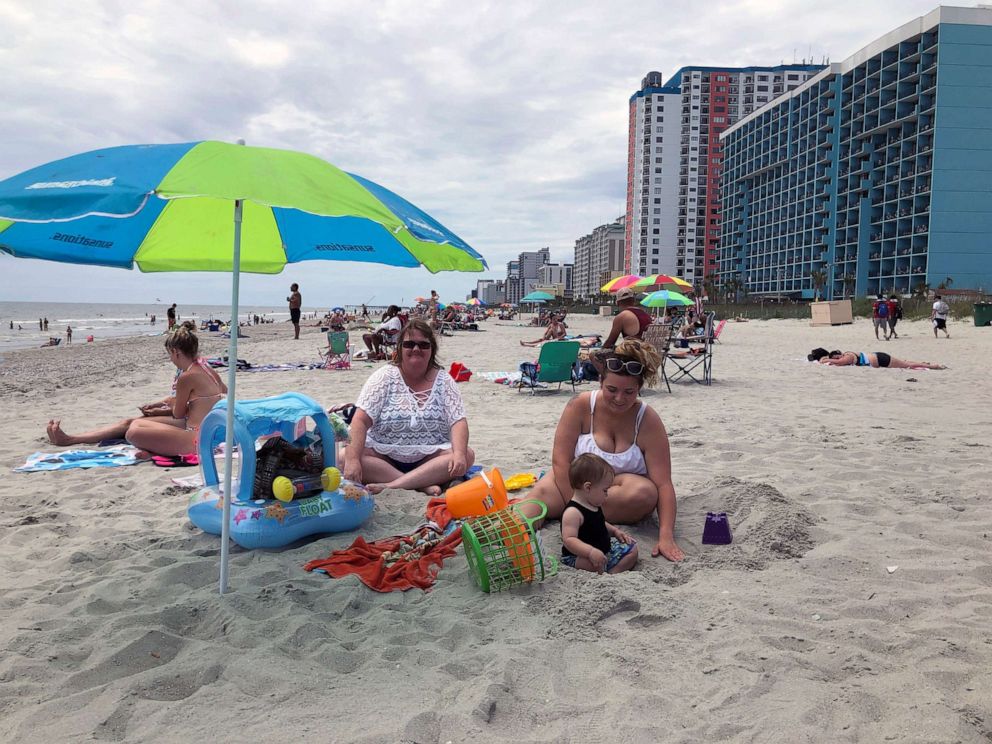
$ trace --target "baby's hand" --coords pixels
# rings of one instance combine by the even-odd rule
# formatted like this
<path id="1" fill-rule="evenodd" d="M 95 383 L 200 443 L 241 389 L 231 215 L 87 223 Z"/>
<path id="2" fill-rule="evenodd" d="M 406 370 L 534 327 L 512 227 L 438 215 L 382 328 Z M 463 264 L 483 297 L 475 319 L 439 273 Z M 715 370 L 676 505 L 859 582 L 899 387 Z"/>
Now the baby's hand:
<path id="1" fill-rule="evenodd" d="M 625 544 L 630 544 L 634 541 L 632 537 L 627 533 L 617 528 L 612 535 L 615 537 L 621 542 Z"/>
<path id="2" fill-rule="evenodd" d="M 597 573 L 602 573 L 605 568 L 607 560 L 605 554 L 598 549 L 593 548 L 586 559 L 590 562 Z"/>

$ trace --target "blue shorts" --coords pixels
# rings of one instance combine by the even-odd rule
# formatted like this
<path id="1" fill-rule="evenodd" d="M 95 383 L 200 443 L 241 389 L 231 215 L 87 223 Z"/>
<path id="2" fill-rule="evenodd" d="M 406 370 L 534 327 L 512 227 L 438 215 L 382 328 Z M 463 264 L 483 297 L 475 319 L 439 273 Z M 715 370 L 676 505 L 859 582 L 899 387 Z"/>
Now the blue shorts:
<path id="1" fill-rule="evenodd" d="M 611 537 L 610 542 L 610 549 L 606 556 L 607 560 L 606 566 L 604 570 L 608 572 L 613 568 L 628 554 L 635 548 L 636 540 L 629 543 L 624 543 L 615 537 Z M 572 555 L 563 555 L 560 563 L 575 568 L 576 556 Z"/>

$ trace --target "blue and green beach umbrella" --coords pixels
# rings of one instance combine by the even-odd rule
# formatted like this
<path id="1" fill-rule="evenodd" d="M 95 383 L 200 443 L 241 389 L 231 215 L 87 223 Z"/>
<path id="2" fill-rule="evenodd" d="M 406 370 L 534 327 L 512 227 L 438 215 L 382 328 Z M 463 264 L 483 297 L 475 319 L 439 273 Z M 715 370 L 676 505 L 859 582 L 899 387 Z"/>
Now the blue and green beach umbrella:
<path id="1" fill-rule="evenodd" d="M 641 306 L 654 307 L 688 306 L 694 304 L 692 300 L 680 293 L 672 290 L 661 290 L 650 293 L 640 301 Z"/>
<path id="2" fill-rule="evenodd" d="M 343 260 L 412 267 L 423 266 L 430 271 L 484 271 L 487 267 L 483 257 L 432 217 L 386 188 L 302 152 L 203 141 L 183 144 L 124 146 L 92 151 L 49 163 L 0 181 L 0 252 L 27 258 L 155 271 L 219 271 L 232 273 L 232 323 L 237 321 L 240 271 L 276 274 L 288 263 L 310 260 Z M 224 494 L 231 494 L 235 365 L 230 365 L 228 378 L 227 429 Z M 220 591 L 226 591 L 230 499 L 224 498 Z M 237 333 L 232 333 L 228 358 L 237 359 Z"/>

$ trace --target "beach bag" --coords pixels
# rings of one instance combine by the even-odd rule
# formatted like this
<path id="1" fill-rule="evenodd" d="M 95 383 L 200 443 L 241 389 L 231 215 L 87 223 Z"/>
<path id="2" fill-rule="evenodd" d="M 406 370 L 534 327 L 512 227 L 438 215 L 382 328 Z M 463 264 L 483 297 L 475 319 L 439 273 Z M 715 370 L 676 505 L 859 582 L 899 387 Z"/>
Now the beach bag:
<path id="1" fill-rule="evenodd" d="M 895 319 L 900 321 L 903 317 L 903 312 L 902 307 L 901 305 L 897 305 L 895 309 Z"/>

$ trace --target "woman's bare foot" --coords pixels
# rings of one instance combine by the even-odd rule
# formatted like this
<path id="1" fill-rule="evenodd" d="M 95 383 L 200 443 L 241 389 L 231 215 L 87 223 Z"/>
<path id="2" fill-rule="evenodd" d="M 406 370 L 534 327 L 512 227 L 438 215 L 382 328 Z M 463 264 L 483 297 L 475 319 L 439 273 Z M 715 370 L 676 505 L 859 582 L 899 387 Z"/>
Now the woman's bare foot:
<path id="1" fill-rule="evenodd" d="M 440 487 L 436 485 L 432 485 L 419 490 L 428 495 L 434 497 L 440 496 L 442 492 Z"/>
<path id="2" fill-rule="evenodd" d="M 389 487 L 389 484 L 377 483 L 373 483 L 369 484 L 366 484 L 366 488 L 371 494 L 375 495 L 380 493 L 384 490 Z"/>
<path id="3" fill-rule="evenodd" d="M 60 424 L 60 420 L 53 419 L 48 422 L 47 429 L 47 434 L 52 444 L 59 446 L 67 446 L 74 443 L 71 437 L 62 430 Z"/>

